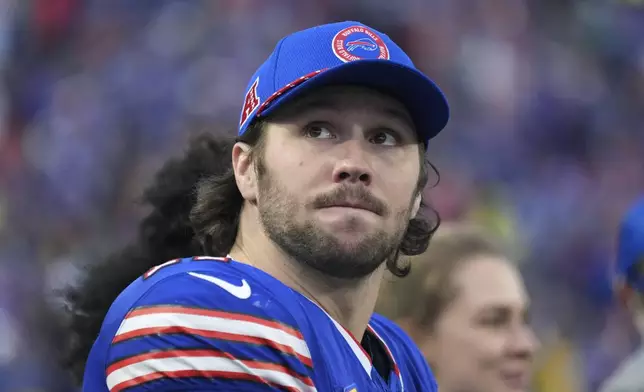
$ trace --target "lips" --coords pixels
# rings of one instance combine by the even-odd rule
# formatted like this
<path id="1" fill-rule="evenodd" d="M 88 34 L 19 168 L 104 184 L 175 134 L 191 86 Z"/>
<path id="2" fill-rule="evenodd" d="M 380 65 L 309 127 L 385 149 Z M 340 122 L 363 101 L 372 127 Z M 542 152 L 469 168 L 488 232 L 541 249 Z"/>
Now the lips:
<path id="1" fill-rule="evenodd" d="M 527 389 L 529 385 L 529 374 L 527 371 L 515 370 L 517 371 L 501 371 L 501 377 L 503 381 L 510 389 L 515 390 L 522 391 Z"/>
<path id="2" fill-rule="evenodd" d="M 377 211 L 368 204 L 369 203 L 359 202 L 345 201 L 343 202 L 339 202 L 331 204 L 327 206 L 324 208 L 335 207 L 351 208 L 365 210 L 371 212 L 378 215 Z"/>

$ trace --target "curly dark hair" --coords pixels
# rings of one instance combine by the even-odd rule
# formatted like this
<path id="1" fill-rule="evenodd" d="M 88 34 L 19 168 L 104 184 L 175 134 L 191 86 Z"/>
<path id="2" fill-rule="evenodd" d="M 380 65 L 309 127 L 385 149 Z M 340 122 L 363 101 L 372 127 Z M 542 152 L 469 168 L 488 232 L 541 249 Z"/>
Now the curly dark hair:
<path id="1" fill-rule="evenodd" d="M 136 239 L 129 245 L 107 257 L 101 262 L 87 267 L 78 285 L 67 288 L 62 295 L 66 304 L 65 319 L 60 323 L 63 334 L 62 361 L 78 384 L 82 381 L 86 360 L 109 308 L 117 297 L 126 287 L 149 269 L 167 260 L 203 254 L 217 256 L 227 255 L 236 239 L 243 198 L 236 185 L 231 159 L 232 148 L 237 140 L 204 134 L 192 140 L 184 156 L 167 162 L 156 175 L 152 184 L 143 192 L 142 203 L 153 208 L 150 213 L 140 222 Z M 416 255 L 424 252 L 440 223 L 439 215 L 432 208 L 425 208 L 433 213 L 434 220 L 421 216 L 412 219 L 404 236 L 399 252 L 405 255 Z M 251 125 L 245 136 L 239 140 L 251 145 L 255 154 L 261 153 L 263 144 L 263 124 L 259 122 Z M 400 261 L 397 254 L 387 260 L 387 267 L 394 275 L 402 277 L 408 274 L 411 265 Z M 423 189 L 428 181 L 428 168 L 436 169 L 421 154 L 422 168 L 418 182 L 418 190 Z"/>
<path id="2" fill-rule="evenodd" d="M 67 305 L 61 322 L 63 342 L 62 353 L 63 366 L 69 369 L 75 381 L 81 383 L 86 361 L 92 345 L 98 335 L 105 316 L 112 303 L 125 288 L 150 268 L 168 260 L 202 254 L 201 244 L 196 240 L 189 219 L 189 213 L 196 200 L 195 186 L 202 178 L 219 174 L 230 167 L 232 147 L 236 140 L 203 134 L 192 139 L 183 157 L 168 161 L 156 175 L 152 183 L 143 193 L 141 202 L 152 209 L 140 223 L 136 240 L 98 263 L 86 266 L 79 284 L 65 289 L 61 297 Z"/>

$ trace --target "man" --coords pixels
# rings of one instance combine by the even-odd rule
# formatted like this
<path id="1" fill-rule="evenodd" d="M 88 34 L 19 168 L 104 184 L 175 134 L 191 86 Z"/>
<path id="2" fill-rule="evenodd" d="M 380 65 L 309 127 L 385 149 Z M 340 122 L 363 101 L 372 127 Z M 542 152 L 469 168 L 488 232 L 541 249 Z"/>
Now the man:
<path id="1" fill-rule="evenodd" d="M 110 307 L 87 361 L 83 385 L 84 391 L 137 391 L 220 390 L 359 391 L 372 390 L 436 391 L 435 381 L 425 361 L 408 337 L 390 321 L 372 314 L 384 268 L 405 276 L 408 266 L 398 264 L 398 254 L 413 255 L 423 253 L 436 226 L 419 215 L 427 173 L 424 157 L 426 145 L 448 123 L 448 105 L 442 93 L 432 81 L 415 69 L 407 55 L 385 35 L 358 22 L 341 22 L 307 29 L 284 38 L 250 80 L 240 117 L 238 142 L 232 147 L 230 169 L 201 183 L 191 217 L 197 235 L 210 255 L 171 260 L 150 269 L 125 289 Z"/>
<path id="2" fill-rule="evenodd" d="M 617 279 L 617 290 L 621 298 L 633 316 L 634 324 L 644 337 L 644 199 L 641 199 L 626 213 L 621 225 L 618 240 Z M 644 392 L 644 348 L 641 348 L 624 362 L 617 370 L 604 384 L 601 389 L 602 392 Z"/>

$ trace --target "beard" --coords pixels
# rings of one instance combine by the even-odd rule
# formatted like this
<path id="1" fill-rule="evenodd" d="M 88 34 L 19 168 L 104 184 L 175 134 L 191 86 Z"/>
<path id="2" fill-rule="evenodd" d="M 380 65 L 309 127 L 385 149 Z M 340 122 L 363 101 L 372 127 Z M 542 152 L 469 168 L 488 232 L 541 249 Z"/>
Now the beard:
<path id="1" fill-rule="evenodd" d="M 259 188 L 258 209 L 260 218 L 267 236 L 294 260 L 328 276 L 344 279 L 357 279 L 369 275 L 390 258 L 396 256 L 409 221 L 411 206 L 411 200 L 407 209 L 395 212 L 397 227 L 392 233 L 381 228 L 365 236 L 359 241 L 349 244 L 320 227 L 312 219 L 301 223 L 296 220 L 301 202 L 295 197 L 287 192 L 270 174 L 263 165 L 258 165 Z M 312 201 L 311 206 L 319 207 L 349 198 L 360 200 L 383 217 L 390 213 L 385 204 L 376 199 L 361 185 L 343 186 L 328 194 L 322 195 Z M 354 227 L 357 222 L 350 222 Z"/>

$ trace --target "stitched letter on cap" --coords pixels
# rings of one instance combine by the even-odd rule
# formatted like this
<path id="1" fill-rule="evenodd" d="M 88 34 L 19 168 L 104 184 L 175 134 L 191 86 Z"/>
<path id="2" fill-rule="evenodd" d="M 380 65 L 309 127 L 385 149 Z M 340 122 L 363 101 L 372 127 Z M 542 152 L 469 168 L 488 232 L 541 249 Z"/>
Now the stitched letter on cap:
<path id="1" fill-rule="evenodd" d="M 259 76 L 253 83 L 246 94 L 240 120 L 240 127 L 244 125 L 244 124 L 250 116 L 260 105 L 260 100 L 257 93 L 257 89 L 259 78 Z"/>

